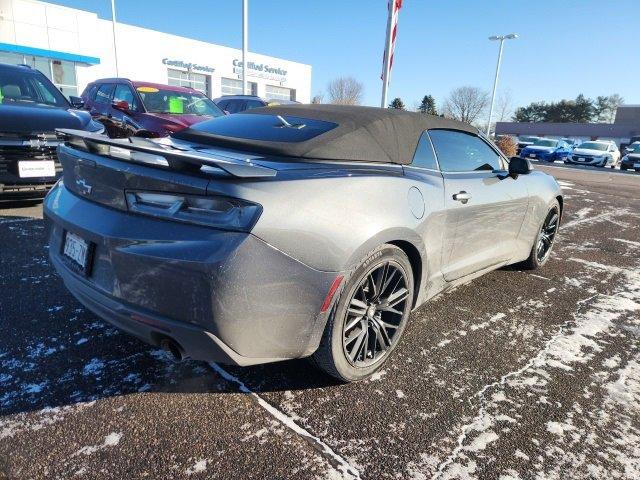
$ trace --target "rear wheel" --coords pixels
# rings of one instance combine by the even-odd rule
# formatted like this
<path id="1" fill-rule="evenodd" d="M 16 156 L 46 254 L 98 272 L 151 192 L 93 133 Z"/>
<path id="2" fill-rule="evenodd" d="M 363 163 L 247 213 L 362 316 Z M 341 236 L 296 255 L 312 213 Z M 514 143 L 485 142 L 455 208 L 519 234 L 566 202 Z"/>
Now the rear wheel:
<path id="1" fill-rule="evenodd" d="M 560 218 L 560 207 L 557 199 L 550 207 L 533 245 L 529 257 L 522 265 L 523 269 L 534 270 L 544 266 L 549 258 L 559 226 Z"/>
<path id="2" fill-rule="evenodd" d="M 405 253 L 396 246 L 385 244 L 372 251 L 362 263 L 351 273 L 343 290 L 334 305 L 319 347 L 312 357 L 315 364 L 330 375 L 344 382 L 357 381 L 368 377 L 381 367 L 398 344 L 409 317 L 413 300 L 414 284 L 411 265 Z"/>

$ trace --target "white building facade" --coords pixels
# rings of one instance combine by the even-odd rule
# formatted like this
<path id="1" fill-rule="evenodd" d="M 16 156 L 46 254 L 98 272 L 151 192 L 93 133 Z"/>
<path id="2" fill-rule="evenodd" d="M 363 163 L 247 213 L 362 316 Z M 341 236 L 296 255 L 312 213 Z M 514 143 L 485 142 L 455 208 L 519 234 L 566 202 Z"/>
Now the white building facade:
<path id="1" fill-rule="evenodd" d="M 90 82 L 100 78 L 123 77 L 135 80 L 174 85 L 189 86 L 201 91 L 212 98 L 230 94 L 242 94 L 242 69 L 241 50 L 195 40 L 120 23 L 116 23 L 116 50 L 114 46 L 112 22 L 100 18 L 94 13 L 32 0 L 0 0 L 0 63 L 27 64 L 43 72 L 67 95 L 79 95 Z M 248 93 L 271 99 L 297 100 L 302 103 L 310 103 L 311 81 L 311 66 L 304 64 L 249 52 L 247 59 Z M 117 53 L 117 76 L 116 74 L 115 49 Z"/>

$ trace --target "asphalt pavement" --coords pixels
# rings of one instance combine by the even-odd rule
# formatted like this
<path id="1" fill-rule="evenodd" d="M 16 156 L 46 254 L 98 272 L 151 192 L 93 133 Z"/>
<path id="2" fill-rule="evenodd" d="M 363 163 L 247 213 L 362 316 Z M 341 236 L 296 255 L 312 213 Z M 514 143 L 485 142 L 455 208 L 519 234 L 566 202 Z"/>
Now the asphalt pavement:
<path id="1" fill-rule="evenodd" d="M 0 479 L 80 478 L 93 479 L 297 478 L 428 479 L 470 478 L 497 479 L 640 478 L 640 176 L 604 171 L 536 165 L 558 177 L 566 194 L 566 210 L 556 247 L 546 268 L 533 273 L 504 268 L 442 295 L 414 312 L 400 346 L 382 371 L 360 384 L 339 385 L 311 368 L 305 360 L 238 369 L 192 361 L 176 363 L 162 351 L 136 340 L 95 317 L 69 295 L 49 263 L 40 204 L 0 206 Z"/>

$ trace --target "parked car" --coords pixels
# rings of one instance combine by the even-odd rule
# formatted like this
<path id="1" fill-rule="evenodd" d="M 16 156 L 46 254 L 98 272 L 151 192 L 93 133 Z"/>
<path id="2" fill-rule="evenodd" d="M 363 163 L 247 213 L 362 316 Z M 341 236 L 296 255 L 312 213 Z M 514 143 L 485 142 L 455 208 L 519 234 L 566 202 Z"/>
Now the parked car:
<path id="1" fill-rule="evenodd" d="M 128 80 L 123 78 L 99 79 L 87 85 L 82 96 L 86 108 L 96 120 L 104 124 L 108 135 L 113 138 L 123 138 L 132 136 L 149 137 L 163 137 L 199 122 L 224 115 L 223 111 L 210 99 L 198 91 L 191 88 Z"/>
<path id="2" fill-rule="evenodd" d="M 634 142 L 629 144 L 624 147 L 623 150 L 622 149 L 624 155 L 627 155 L 634 151 L 639 145 L 640 147 L 640 141 L 636 141 Z"/>
<path id="3" fill-rule="evenodd" d="M 297 104 L 300 103 L 292 100 L 269 100 L 253 95 L 225 95 L 214 100 L 219 107 L 230 114 L 241 112 L 250 109 L 268 106 L 292 104 Z"/>
<path id="4" fill-rule="evenodd" d="M 55 132 L 55 128 L 69 128 L 99 132 L 104 130 L 101 124 L 92 121 L 89 113 L 76 109 L 81 107 L 81 100 L 77 97 L 71 97 L 75 108 L 43 73 L 29 67 L 0 64 L 0 199 L 4 200 L 20 198 L 25 199 L 42 197 L 60 175 L 61 167 L 57 161 L 56 148 L 59 142 Z"/>
<path id="5" fill-rule="evenodd" d="M 535 141 L 533 144 L 522 149 L 520 153 L 520 158 L 528 158 L 551 162 L 558 160 L 563 160 L 571 155 L 572 149 L 565 141 L 561 140 L 547 139 L 542 138 Z"/>
<path id="6" fill-rule="evenodd" d="M 382 366 L 400 340 L 410 312 L 438 293 L 504 265 L 523 262 L 521 268 L 538 269 L 548 261 L 561 218 L 563 199 L 560 187 L 552 176 L 532 169 L 529 161 L 515 157 L 508 161 L 490 141 L 470 125 L 443 118 L 391 109 L 328 105 L 291 105 L 256 109 L 197 124 L 162 140 L 138 139 L 120 140 L 63 129 L 68 141 L 60 148 L 65 180 L 48 194 L 43 210 L 49 226 L 50 259 L 72 294 L 98 316 L 180 357 L 244 365 L 311 356 L 316 365 L 344 382 L 367 378 Z"/>
<path id="7" fill-rule="evenodd" d="M 517 147 L 517 155 L 520 155 L 521 150 L 526 147 L 532 145 L 536 141 L 540 139 L 540 137 L 532 136 L 520 136 L 519 138 L 518 136 Z"/>
<path id="8" fill-rule="evenodd" d="M 636 142 L 632 145 L 636 146 L 630 151 L 621 159 L 620 166 L 620 170 L 627 170 L 632 169 L 636 171 L 640 171 L 640 142 Z"/>
<path id="9" fill-rule="evenodd" d="M 582 143 L 574 149 L 572 154 L 566 158 L 565 163 L 572 164 L 576 164 L 591 165 L 601 167 L 609 166 L 614 169 L 618 164 L 620 160 L 620 153 L 614 141 L 588 141 Z"/>

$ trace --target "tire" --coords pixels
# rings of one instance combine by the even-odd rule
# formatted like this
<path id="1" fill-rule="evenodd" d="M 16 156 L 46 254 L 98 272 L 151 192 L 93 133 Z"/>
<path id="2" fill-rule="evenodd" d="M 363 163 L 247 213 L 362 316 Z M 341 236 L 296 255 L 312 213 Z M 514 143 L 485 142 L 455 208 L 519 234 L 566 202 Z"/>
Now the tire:
<path id="1" fill-rule="evenodd" d="M 529 257 L 525 261 L 520 264 L 521 268 L 525 270 L 535 270 L 544 266 L 549 259 L 552 250 L 559 226 L 561 212 L 559 202 L 555 199 L 551 204 L 539 229 L 531 249 Z M 543 230 L 547 224 L 547 222 L 554 210 L 557 216 L 555 228 L 551 236 L 549 245 L 542 259 L 538 253 L 539 244 Z"/>
<path id="2" fill-rule="evenodd" d="M 399 342 L 408 320 L 412 308 L 414 295 L 414 282 L 412 268 L 408 258 L 402 250 L 394 245 L 384 244 L 371 251 L 364 260 L 345 277 L 346 282 L 333 306 L 318 349 L 311 357 L 311 361 L 324 372 L 342 382 L 351 382 L 366 379 L 383 366 Z M 402 296 L 402 300 L 387 307 L 386 297 L 395 296 L 392 303 Z M 383 293 L 375 300 L 376 284 Z M 373 305 L 365 309 L 360 304 Z M 385 310 L 389 308 L 401 314 Z M 384 277 L 385 271 L 390 279 Z M 386 327 L 379 323 L 381 319 Z"/>
<path id="3" fill-rule="evenodd" d="M 627 167 L 621 165 L 620 168 L 621 171 L 626 171 L 627 169 Z"/>

